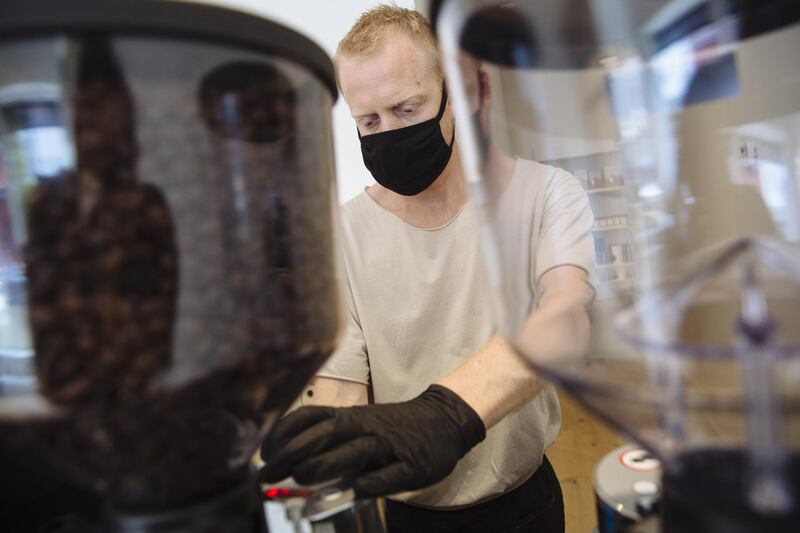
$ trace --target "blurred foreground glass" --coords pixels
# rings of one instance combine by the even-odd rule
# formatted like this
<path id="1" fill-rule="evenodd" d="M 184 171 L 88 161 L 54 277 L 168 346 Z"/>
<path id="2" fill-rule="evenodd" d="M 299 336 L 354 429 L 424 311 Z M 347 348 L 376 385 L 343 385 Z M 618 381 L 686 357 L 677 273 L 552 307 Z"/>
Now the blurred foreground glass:
<path id="1" fill-rule="evenodd" d="M 171 2 L 77 1 L 66 7 L 57 2 L 10 3 L 0 7 L 0 424 L 4 436 L 29 444 L 87 485 L 108 492 L 117 508 L 150 510 L 180 506 L 227 490 L 242 480 L 260 440 L 335 347 L 339 329 L 339 303 L 333 235 L 335 188 L 330 120 L 336 91 L 329 59 L 318 47 L 294 32 L 265 20 L 225 10 Z"/>
<path id="2" fill-rule="evenodd" d="M 535 0 L 515 2 L 470 0 L 442 3 L 436 21 L 457 118 L 462 161 L 483 214 L 486 252 L 501 329 L 543 376 L 555 381 L 605 419 L 653 451 L 666 463 L 665 491 L 664 531 L 789 531 L 797 527 L 800 510 L 800 122 L 800 5 L 790 1 Z M 597 295 L 590 309 L 592 328 L 590 348 L 576 357 L 556 357 L 535 347 L 537 332 L 525 330 L 508 307 L 506 295 L 533 287 L 515 287 L 507 275 L 519 257 L 518 234 L 526 213 L 508 211 L 504 196 L 511 189 L 500 165 L 492 165 L 490 145 L 505 153 L 567 169 L 582 186 L 594 213 L 592 232 L 596 264 L 590 276 Z M 485 68 L 492 83 L 489 121 L 474 120 L 480 110 L 475 89 L 478 66 Z M 684 517 L 702 505 L 704 517 Z"/>

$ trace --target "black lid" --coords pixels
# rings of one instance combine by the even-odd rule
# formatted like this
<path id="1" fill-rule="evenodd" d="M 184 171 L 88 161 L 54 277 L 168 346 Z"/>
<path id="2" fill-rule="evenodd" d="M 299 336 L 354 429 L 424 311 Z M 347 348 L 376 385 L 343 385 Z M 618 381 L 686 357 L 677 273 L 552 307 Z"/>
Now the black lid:
<path id="1" fill-rule="evenodd" d="M 460 44 L 462 48 L 478 58 L 496 64 L 523 68 L 584 69 L 603 44 L 595 19 L 597 2 L 590 0 L 540 0 L 536 2 L 498 2 L 479 4 L 470 11 L 461 31 Z M 735 20 L 738 28 L 737 39 L 742 40 L 780 29 L 800 21 L 800 0 L 703 0 L 681 13 L 662 28 L 647 37 L 647 42 L 638 43 L 646 54 L 652 54 L 681 39 L 701 27 L 724 18 Z M 631 22 L 640 29 L 653 15 L 669 4 L 669 0 L 629 0 L 623 4 L 630 10 Z M 427 14 L 435 32 L 443 7 L 448 0 L 431 0 Z M 625 41 L 629 36 L 605 36 Z"/>
<path id="2" fill-rule="evenodd" d="M 243 47 L 280 56 L 296 62 L 311 70 L 330 90 L 335 101 L 338 95 L 331 59 L 319 46 L 304 36 L 279 24 L 260 17 L 229 9 L 196 3 L 154 0 L 1 0 L 0 5 L 0 39 L 14 38 L 26 35 L 67 32 L 104 31 L 202 39 Z"/>

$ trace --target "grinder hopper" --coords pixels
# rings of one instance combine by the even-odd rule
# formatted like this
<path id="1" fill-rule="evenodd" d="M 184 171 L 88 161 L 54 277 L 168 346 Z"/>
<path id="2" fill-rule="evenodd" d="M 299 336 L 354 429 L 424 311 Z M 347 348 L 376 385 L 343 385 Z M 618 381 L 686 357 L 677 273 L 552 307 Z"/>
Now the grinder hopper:
<path id="1" fill-rule="evenodd" d="M 186 507 L 231 491 L 246 479 L 251 456 L 264 435 L 334 348 L 339 330 L 339 304 L 334 241 L 335 191 L 330 111 L 337 94 L 330 60 L 317 46 L 298 34 L 270 21 L 220 8 L 162 1 L 78 0 L 72 2 L 36 1 L 0 5 L 0 421 L 4 437 L 32 446 L 85 485 L 107 493 L 116 513 L 151 514 Z M 245 517 L 216 530 L 237 531 Z"/>

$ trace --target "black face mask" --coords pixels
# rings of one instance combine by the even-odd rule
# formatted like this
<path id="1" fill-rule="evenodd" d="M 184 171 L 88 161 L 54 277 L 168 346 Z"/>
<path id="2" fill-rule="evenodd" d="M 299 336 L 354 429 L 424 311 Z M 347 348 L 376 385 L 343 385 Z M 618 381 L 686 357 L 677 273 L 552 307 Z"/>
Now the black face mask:
<path id="1" fill-rule="evenodd" d="M 451 157 L 455 131 L 448 145 L 444 140 L 439 123 L 443 115 L 447 101 L 447 94 L 443 85 L 441 105 L 435 118 L 399 129 L 363 136 L 359 135 L 364 163 L 378 183 L 390 190 L 405 196 L 414 196 L 428 188 L 444 170 Z"/>

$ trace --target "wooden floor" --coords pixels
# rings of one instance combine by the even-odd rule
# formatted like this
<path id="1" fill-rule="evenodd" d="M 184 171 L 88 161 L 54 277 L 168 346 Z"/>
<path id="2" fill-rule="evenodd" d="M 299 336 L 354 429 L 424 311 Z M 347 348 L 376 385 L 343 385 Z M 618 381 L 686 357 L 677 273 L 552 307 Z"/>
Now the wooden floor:
<path id="1" fill-rule="evenodd" d="M 561 431 L 556 441 L 546 452 L 559 478 L 564 496 L 566 521 L 566 533 L 590 533 L 597 524 L 592 479 L 594 468 L 598 461 L 609 452 L 627 441 L 611 430 L 596 418 L 587 412 L 567 395 L 559 393 L 562 411 L 562 424 Z"/>

